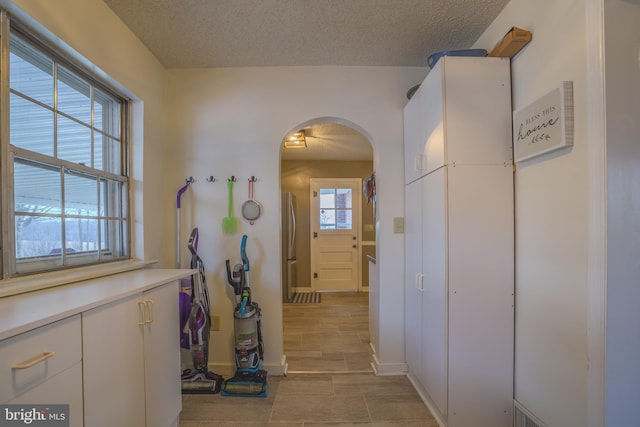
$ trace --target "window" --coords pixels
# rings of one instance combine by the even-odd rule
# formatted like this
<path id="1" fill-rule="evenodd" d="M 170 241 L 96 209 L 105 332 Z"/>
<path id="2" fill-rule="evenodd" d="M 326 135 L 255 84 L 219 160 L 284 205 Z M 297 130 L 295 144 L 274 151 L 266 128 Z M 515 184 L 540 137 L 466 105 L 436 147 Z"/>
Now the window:
<path id="1" fill-rule="evenodd" d="M 32 273 L 125 259 L 129 257 L 127 133 L 127 100 L 111 88 L 87 73 L 11 21 L 11 29 L 1 28 L 10 37 L 2 37 L 2 69 L 9 72 L 2 75 L 0 111 L 9 111 L 2 115 L 1 125 L 2 207 L 2 279 Z M 8 19 L 1 21 L 6 27 Z"/>
<path id="2" fill-rule="evenodd" d="M 349 188 L 320 188 L 319 195 L 319 219 L 320 229 L 325 230 L 337 229 L 338 230 L 351 230 L 353 222 L 352 219 L 352 190 Z"/>

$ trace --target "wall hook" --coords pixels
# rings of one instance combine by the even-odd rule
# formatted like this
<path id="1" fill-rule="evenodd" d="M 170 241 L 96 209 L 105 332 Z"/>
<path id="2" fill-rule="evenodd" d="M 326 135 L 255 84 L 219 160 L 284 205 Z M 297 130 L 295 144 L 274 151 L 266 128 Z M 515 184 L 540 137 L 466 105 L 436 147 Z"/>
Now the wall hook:
<path id="1" fill-rule="evenodd" d="M 231 176 L 229 179 L 229 181 L 234 182 L 234 183 L 237 182 L 237 178 L 236 180 L 235 176 Z"/>
<path id="2" fill-rule="evenodd" d="M 206 178 L 206 181 L 212 183 L 216 181 L 216 179 L 212 176 L 208 176 L 210 177 Z"/>
<path id="3" fill-rule="evenodd" d="M 254 183 L 258 181 L 258 180 L 255 176 L 251 176 L 250 180 L 249 178 L 248 181 L 253 182 L 254 182 Z"/>

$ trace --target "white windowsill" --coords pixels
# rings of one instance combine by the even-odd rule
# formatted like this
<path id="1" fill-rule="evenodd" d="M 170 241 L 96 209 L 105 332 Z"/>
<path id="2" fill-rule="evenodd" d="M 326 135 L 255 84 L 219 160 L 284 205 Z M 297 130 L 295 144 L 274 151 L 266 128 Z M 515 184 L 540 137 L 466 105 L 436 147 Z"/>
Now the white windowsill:
<path id="1" fill-rule="evenodd" d="M 5 280 L 0 280 L 0 298 L 68 284 L 77 282 L 143 268 L 158 262 L 154 260 L 149 261 L 141 260 L 126 260 L 96 265 L 76 268 L 67 270 L 38 274 Z"/>

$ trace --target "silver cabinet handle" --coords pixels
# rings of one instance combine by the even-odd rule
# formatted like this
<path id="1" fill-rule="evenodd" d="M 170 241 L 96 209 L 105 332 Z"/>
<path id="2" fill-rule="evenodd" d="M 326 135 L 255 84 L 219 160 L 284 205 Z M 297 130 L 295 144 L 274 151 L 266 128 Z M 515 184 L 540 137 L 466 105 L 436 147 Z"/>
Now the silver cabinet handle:
<path id="1" fill-rule="evenodd" d="M 38 356 L 34 357 L 34 358 L 24 362 L 12 365 L 12 369 L 17 370 L 26 369 L 46 360 L 51 357 L 55 355 L 55 351 L 47 351 Z"/>

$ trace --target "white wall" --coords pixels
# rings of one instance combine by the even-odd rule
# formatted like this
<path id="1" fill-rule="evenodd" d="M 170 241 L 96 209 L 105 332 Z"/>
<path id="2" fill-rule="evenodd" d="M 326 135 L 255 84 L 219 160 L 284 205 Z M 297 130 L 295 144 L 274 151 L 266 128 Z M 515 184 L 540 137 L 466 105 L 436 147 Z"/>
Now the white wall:
<path id="1" fill-rule="evenodd" d="M 533 32 L 533 41 L 512 60 L 513 109 L 520 109 L 564 80 L 573 80 L 575 113 L 575 142 L 573 147 L 518 164 L 515 176 L 516 261 L 515 398 L 549 426 L 582 427 L 587 426 L 587 303 L 588 191 L 587 110 L 586 102 L 587 90 L 585 0 L 512 0 L 476 43 L 475 47 L 491 49 L 513 25 Z"/>
<path id="2" fill-rule="evenodd" d="M 163 119 L 164 111 L 164 69 L 157 60 L 106 5 L 102 0 L 0 0 L 0 4 L 19 17 L 23 17 L 36 27 L 45 27 L 66 49 L 74 51 L 95 65 L 92 71 L 119 83 L 135 101 L 133 114 L 132 161 L 133 214 L 135 231 L 134 240 L 134 256 L 143 259 L 161 259 L 162 249 L 167 237 L 164 232 L 164 208 L 168 201 L 163 199 L 164 141 Z"/>
<path id="3" fill-rule="evenodd" d="M 640 264 L 638 260 L 640 251 L 640 100 L 640 4 L 637 0 L 604 0 L 606 97 L 607 225 L 606 376 L 606 425 L 610 427 L 637 425 L 640 418 L 640 310 Z"/>
<path id="4" fill-rule="evenodd" d="M 168 70 L 166 123 L 170 165 L 166 171 L 164 200 L 175 200 L 176 191 L 190 175 L 197 180 L 184 196 L 181 212 L 184 234 L 196 225 L 200 232 L 200 251 L 207 269 L 213 314 L 221 316 L 221 331 L 212 335 L 212 363 L 230 364 L 232 352 L 232 308 L 234 304 L 230 287 L 226 284 L 224 261 L 238 262 L 240 238 L 244 232 L 249 236 L 247 250 L 251 265 L 251 280 L 255 298 L 263 308 L 263 325 L 266 348 L 265 363 L 268 367 L 279 367 L 282 354 L 282 317 L 280 267 L 280 217 L 279 148 L 284 136 L 305 122 L 324 116 L 343 119 L 365 133 L 372 141 L 378 190 L 377 219 L 378 252 L 377 256 L 380 269 L 380 310 L 381 340 L 377 355 L 383 363 L 400 366 L 404 363 L 403 320 L 403 234 L 393 234 L 393 217 L 403 216 L 403 164 L 402 108 L 406 102 L 406 91 L 424 78 L 426 70 L 421 68 L 361 67 L 253 67 L 239 68 Z M 247 178 L 256 175 L 255 196 L 265 206 L 263 215 L 252 227 L 241 219 L 240 206 L 247 197 Z M 240 223 L 238 234 L 230 236 L 222 233 L 221 222 L 227 212 L 227 178 L 233 175 L 239 179 L 234 192 L 234 212 Z M 175 233 L 175 203 L 165 205 L 165 229 Z M 165 245 L 164 260 L 169 264 L 175 255 L 173 245 Z M 214 183 L 205 182 L 210 175 L 218 180 Z"/>

